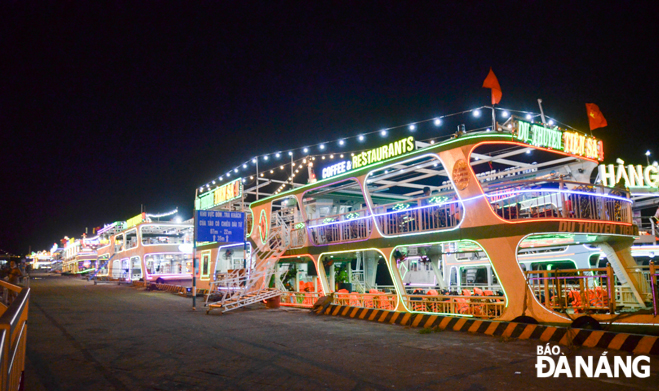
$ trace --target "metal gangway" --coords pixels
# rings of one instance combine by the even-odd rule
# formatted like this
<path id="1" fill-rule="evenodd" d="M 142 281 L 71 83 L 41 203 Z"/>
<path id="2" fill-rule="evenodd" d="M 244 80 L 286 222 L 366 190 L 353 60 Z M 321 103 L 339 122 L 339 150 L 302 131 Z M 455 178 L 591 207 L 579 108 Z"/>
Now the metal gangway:
<path id="1" fill-rule="evenodd" d="M 217 280 L 210 283 L 209 291 L 206 295 L 205 304 L 208 313 L 215 308 L 225 312 L 273 298 L 281 295 L 283 291 L 269 286 L 275 271 L 275 267 L 279 258 L 287 249 L 290 245 L 290 226 L 277 212 L 272 214 L 273 225 L 264 243 L 257 247 L 255 252 L 251 256 L 250 262 L 245 269 L 241 269 L 219 276 Z M 213 301 L 218 295 L 221 299 Z"/>

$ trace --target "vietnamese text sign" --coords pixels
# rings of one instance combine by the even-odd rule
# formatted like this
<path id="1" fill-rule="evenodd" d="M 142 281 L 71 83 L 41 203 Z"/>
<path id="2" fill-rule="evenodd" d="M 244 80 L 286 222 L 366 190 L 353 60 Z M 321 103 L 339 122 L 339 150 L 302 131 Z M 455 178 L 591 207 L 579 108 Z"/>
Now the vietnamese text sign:
<path id="1" fill-rule="evenodd" d="M 208 211 L 202 210 L 197 212 L 195 222 L 197 234 L 196 239 L 199 242 L 210 242 L 233 243 L 244 242 L 245 238 L 244 225 L 244 212 L 218 211 Z"/>

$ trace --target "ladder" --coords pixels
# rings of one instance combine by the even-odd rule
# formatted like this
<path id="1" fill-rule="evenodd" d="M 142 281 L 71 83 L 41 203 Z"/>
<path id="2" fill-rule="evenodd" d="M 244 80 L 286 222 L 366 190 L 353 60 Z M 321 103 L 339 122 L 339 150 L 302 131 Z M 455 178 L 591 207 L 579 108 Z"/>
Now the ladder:
<path id="1" fill-rule="evenodd" d="M 87 280 L 89 281 L 93 280 L 97 281 L 97 275 L 99 271 L 107 266 L 109 262 L 113 259 L 116 254 L 117 253 L 115 253 L 107 259 L 101 264 L 99 264 L 97 268 L 92 272 L 88 275 Z"/>
<path id="2" fill-rule="evenodd" d="M 253 253 L 249 265 L 245 268 L 221 277 L 211 283 L 206 298 L 207 314 L 214 309 L 220 309 L 223 313 L 229 311 L 265 300 L 282 294 L 281 290 L 269 288 L 269 284 L 275 271 L 275 267 L 281 255 L 287 250 L 290 243 L 289 236 L 290 228 L 277 212 L 272 214 L 272 226 L 265 242 L 258 246 Z M 223 297 L 219 301 L 211 302 L 211 296 L 219 294 Z"/>

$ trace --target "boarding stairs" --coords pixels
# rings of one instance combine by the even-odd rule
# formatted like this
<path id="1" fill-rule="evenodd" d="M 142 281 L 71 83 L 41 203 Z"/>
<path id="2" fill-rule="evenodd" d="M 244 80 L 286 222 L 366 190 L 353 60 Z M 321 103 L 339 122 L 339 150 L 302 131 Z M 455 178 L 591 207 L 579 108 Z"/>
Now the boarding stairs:
<path id="1" fill-rule="evenodd" d="M 59 271 L 60 273 L 62 270 L 63 264 L 64 263 L 60 262 L 55 265 L 56 266 L 51 266 L 50 272 L 55 272 Z"/>
<path id="2" fill-rule="evenodd" d="M 115 256 L 117 254 L 112 254 L 109 258 L 105 260 L 100 264 L 99 264 L 97 268 L 87 276 L 87 280 L 89 281 L 93 280 L 96 285 L 98 281 L 97 277 L 98 271 L 106 267 L 109 263 Z"/>
<path id="3" fill-rule="evenodd" d="M 247 269 L 243 269 L 238 273 L 227 274 L 225 278 L 220 278 L 210 284 L 210 288 L 206 298 L 205 306 L 208 307 L 207 313 L 214 309 L 219 309 L 224 313 L 242 307 L 282 295 L 282 290 L 268 287 L 274 274 L 276 265 L 281 255 L 286 251 L 290 244 L 289 234 L 291 229 L 276 212 L 273 216 L 273 225 L 264 243 L 257 247 L 252 256 Z M 211 297 L 221 293 L 220 301 L 211 302 Z"/>

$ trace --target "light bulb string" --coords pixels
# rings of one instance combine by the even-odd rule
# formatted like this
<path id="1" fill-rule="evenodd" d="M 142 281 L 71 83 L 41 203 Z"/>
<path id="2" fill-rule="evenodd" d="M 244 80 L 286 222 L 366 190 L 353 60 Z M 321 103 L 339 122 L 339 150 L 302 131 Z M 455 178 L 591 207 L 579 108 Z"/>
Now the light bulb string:
<path id="1" fill-rule="evenodd" d="M 409 123 L 371 131 L 352 136 L 340 138 L 308 145 L 303 147 L 289 149 L 267 154 L 258 155 L 239 164 L 224 175 L 220 176 L 218 180 L 223 181 L 226 175 L 229 179 L 231 174 L 242 169 L 248 169 L 248 166 L 262 159 L 266 159 L 272 156 L 279 158 L 289 156 L 293 153 L 300 150 L 305 151 L 305 156 L 314 156 L 330 155 L 330 152 L 319 155 L 309 154 L 308 149 L 315 148 L 332 143 L 354 139 L 358 139 L 375 134 L 431 122 L 435 122 L 447 118 L 471 113 L 483 109 L 492 109 L 492 106 L 483 105 L 479 107 L 434 117 Z M 542 115 L 531 111 L 517 110 L 494 106 L 494 109 L 502 112 L 519 113 L 536 117 Z M 563 123 L 549 116 L 544 116 L 565 127 L 577 132 L 583 133 L 569 125 Z M 450 134 L 430 138 L 420 141 L 449 139 L 454 136 Z M 201 192 L 211 190 L 211 181 L 205 185 L 200 186 Z M 333 155 L 351 153 L 355 153 L 366 149 L 343 152 L 335 152 Z M 489 127 L 481 127 L 483 128 L 472 129 L 469 131 L 476 131 L 486 129 Z M 292 163 L 285 163 L 279 166 L 287 166 Z M 293 161 L 298 162 L 304 159 L 304 157 Z M 268 169 L 258 174 L 264 173 L 273 169 Z M 216 180 L 212 180 L 212 184 L 215 185 Z"/>

